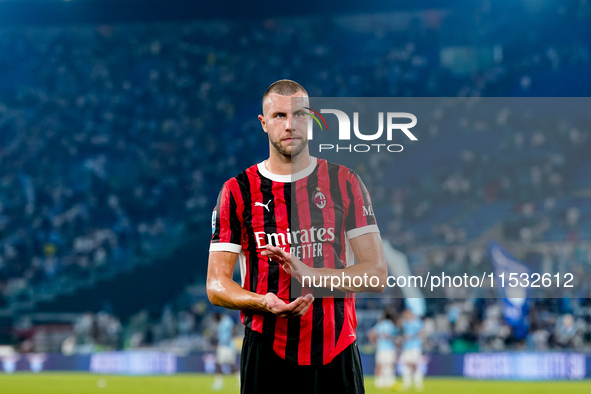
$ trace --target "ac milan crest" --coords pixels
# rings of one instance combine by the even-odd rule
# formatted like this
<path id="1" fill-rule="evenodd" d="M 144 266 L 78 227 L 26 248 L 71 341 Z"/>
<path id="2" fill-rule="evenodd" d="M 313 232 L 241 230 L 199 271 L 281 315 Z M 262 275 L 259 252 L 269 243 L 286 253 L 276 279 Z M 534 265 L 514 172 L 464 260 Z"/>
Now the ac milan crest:
<path id="1" fill-rule="evenodd" d="M 327 199 L 325 195 L 320 191 L 317 191 L 315 195 L 314 196 L 314 201 L 316 206 L 321 209 L 325 207 L 326 205 Z"/>

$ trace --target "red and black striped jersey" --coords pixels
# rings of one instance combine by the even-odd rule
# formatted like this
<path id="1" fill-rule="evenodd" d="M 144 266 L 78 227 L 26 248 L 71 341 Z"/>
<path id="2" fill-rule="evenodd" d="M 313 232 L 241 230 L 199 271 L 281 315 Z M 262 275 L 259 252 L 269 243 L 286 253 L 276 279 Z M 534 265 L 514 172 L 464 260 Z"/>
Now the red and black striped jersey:
<path id="1" fill-rule="evenodd" d="M 272 292 L 287 303 L 303 291 L 291 286 L 291 278 L 277 263 L 260 254 L 268 243 L 282 247 L 310 266 L 342 269 L 355 262 L 348 239 L 372 232 L 378 232 L 369 194 L 358 175 L 346 167 L 312 157 L 310 165 L 299 173 L 283 176 L 272 174 L 260 163 L 251 167 L 225 183 L 219 195 L 212 219 L 212 238 L 209 251 L 226 251 L 238 253 L 244 289 L 261 294 Z M 270 313 L 255 311 L 241 311 L 242 321 L 246 326 L 273 341 L 273 347 L 278 356 L 295 362 L 300 365 L 320 365 L 328 363 L 355 340 L 356 317 L 354 295 L 341 293 L 342 297 L 316 298 L 306 314 L 300 318 L 285 319 Z"/>

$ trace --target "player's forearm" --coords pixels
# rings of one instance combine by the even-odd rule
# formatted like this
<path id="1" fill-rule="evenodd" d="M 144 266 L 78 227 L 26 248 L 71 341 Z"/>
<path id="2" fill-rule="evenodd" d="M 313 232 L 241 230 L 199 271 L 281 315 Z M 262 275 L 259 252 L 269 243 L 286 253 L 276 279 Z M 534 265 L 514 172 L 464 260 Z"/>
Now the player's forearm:
<path id="1" fill-rule="evenodd" d="M 207 292 L 210 302 L 214 305 L 230 309 L 245 310 L 247 309 L 263 311 L 269 311 L 264 302 L 264 296 L 244 289 L 237 283 L 230 279 L 221 277 L 223 278 L 208 278 L 207 283 Z"/>
<path id="2" fill-rule="evenodd" d="M 302 284 L 307 285 L 309 281 L 313 285 L 321 284 L 321 287 L 348 292 L 358 293 L 363 292 L 380 293 L 384 291 L 387 277 L 387 270 L 385 266 L 371 262 L 359 263 L 343 269 L 319 268 L 309 268 L 302 276 Z"/>

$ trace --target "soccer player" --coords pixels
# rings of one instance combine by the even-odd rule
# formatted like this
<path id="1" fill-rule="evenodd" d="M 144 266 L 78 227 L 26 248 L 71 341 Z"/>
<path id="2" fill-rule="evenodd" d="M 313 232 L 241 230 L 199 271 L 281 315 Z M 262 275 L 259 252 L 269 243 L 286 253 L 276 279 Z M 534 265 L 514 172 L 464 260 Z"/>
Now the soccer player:
<path id="1" fill-rule="evenodd" d="M 236 349 L 233 340 L 233 334 L 234 322 L 230 316 L 219 313 L 218 312 L 215 317 L 218 323 L 217 330 L 218 342 L 216 352 L 216 374 L 212 390 L 221 390 L 223 387 L 223 382 L 224 366 L 231 373 L 237 372 L 236 365 Z"/>
<path id="2" fill-rule="evenodd" d="M 403 320 L 402 325 L 404 342 L 403 343 L 400 361 L 402 364 L 403 389 L 406 390 L 410 389 L 412 385 L 412 378 L 414 373 L 414 380 L 415 388 L 419 391 L 423 391 L 423 377 L 422 352 L 422 334 L 423 324 L 420 318 L 416 317 L 411 310 L 407 309 L 403 311 Z"/>
<path id="3" fill-rule="evenodd" d="M 347 168 L 310 156 L 307 135 L 310 124 L 308 94 L 302 86 L 293 81 L 283 80 L 271 84 L 263 96 L 263 114 L 258 117 L 269 141 L 270 154 L 268 159 L 249 168 L 224 184 L 213 213 L 207 284 L 208 297 L 214 305 L 241 310 L 241 319 L 245 327 L 240 369 L 242 393 L 364 393 L 362 368 L 355 333 L 356 321 L 354 292 L 368 291 L 381 292 L 385 283 L 387 271 L 380 237 L 368 192 L 359 177 Z M 304 275 L 349 278 L 337 287 L 341 297 L 317 298 L 298 285 L 298 289 L 291 289 L 292 277 L 301 282 Z M 351 278 L 365 275 L 379 278 L 378 284 L 355 287 Z M 232 280 L 232 273 L 238 256 L 240 263 L 242 286 Z M 291 297 L 299 291 L 301 296 Z"/>
<path id="4" fill-rule="evenodd" d="M 384 318 L 377 323 L 369 332 L 369 336 L 372 341 L 376 343 L 375 368 L 375 384 L 376 388 L 386 388 L 394 386 L 396 377 L 395 374 L 396 352 L 394 341 L 395 336 L 398 334 L 398 329 L 395 324 L 396 318 L 388 311 L 384 314 Z"/>

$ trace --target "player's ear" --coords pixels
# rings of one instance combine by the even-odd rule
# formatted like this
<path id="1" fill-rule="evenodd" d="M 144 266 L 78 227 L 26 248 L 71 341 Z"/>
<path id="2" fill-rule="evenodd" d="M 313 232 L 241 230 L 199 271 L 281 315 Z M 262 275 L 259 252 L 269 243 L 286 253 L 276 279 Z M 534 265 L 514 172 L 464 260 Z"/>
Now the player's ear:
<path id="1" fill-rule="evenodd" d="M 258 118 L 261 123 L 261 125 L 265 133 L 269 133 L 268 132 L 266 128 L 266 123 L 264 115 L 260 115 L 259 113 Z"/>

